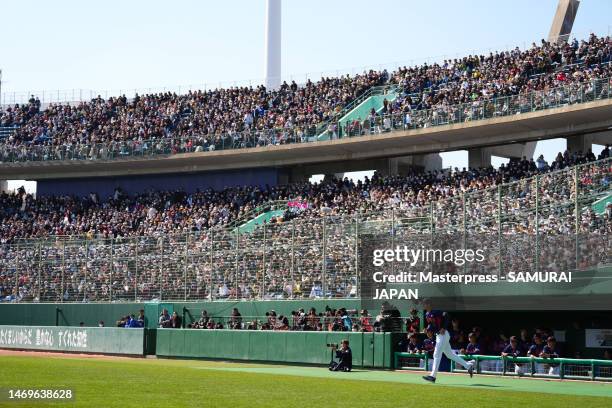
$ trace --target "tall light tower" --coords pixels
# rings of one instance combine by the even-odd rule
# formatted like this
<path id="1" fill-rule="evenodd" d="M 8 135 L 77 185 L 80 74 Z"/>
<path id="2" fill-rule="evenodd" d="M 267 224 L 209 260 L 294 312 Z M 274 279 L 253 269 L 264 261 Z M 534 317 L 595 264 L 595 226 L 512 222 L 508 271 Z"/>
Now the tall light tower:
<path id="1" fill-rule="evenodd" d="M 568 41 L 578 9 L 580 4 L 580 0 L 559 0 L 557 8 L 549 34 L 548 41 L 551 42 L 560 44 Z"/>
<path id="2" fill-rule="evenodd" d="M 279 89 L 281 80 L 281 0 L 266 0 L 266 15 L 265 38 L 266 45 L 265 56 L 265 86 L 269 89 Z"/>

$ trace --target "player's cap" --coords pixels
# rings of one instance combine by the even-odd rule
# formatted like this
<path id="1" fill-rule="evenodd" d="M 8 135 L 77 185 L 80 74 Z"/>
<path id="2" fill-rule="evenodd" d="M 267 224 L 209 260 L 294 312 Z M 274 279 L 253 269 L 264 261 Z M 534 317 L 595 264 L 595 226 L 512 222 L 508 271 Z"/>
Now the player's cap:
<path id="1" fill-rule="evenodd" d="M 547 342 L 556 342 L 556 340 L 554 336 L 550 336 L 547 338 Z"/>

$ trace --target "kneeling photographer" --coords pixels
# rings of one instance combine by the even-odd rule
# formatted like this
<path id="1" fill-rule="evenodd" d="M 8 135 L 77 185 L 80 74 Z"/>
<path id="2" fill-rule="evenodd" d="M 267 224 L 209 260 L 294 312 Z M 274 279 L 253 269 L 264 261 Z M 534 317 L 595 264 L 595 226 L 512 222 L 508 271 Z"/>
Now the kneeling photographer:
<path id="1" fill-rule="evenodd" d="M 349 342 L 347 339 L 343 339 L 340 345 L 340 349 L 338 349 L 338 344 L 328 344 L 327 346 L 331 348 L 332 352 L 332 361 L 330 362 L 329 371 L 343 371 L 347 372 L 352 370 L 352 352 L 349 346 Z M 335 352 L 335 358 L 334 360 L 334 354 Z M 335 359 L 339 359 L 337 361 Z"/>

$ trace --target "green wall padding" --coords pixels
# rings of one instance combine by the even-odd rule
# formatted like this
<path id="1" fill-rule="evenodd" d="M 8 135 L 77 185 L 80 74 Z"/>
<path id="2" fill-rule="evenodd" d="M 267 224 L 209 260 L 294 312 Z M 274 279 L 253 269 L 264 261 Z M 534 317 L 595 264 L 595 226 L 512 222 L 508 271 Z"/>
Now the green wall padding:
<path id="1" fill-rule="evenodd" d="M 245 330 L 201 330 L 157 329 L 157 355 L 165 357 L 184 357 L 260 361 L 284 363 L 325 364 L 329 363 L 331 356 L 330 350 L 326 345 L 330 343 L 338 343 L 343 339 L 348 339 L 353 353 L 353 365 L 361 367 L 390 368 L 392 359 L 391 340 L 391 333 L 323 332 L 249 331 Z"/>

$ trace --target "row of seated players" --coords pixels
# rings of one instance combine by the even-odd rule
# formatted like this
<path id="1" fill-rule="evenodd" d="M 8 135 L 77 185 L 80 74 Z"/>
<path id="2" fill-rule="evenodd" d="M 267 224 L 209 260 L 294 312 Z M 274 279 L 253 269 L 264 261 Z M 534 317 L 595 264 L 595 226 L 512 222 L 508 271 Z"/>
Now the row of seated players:
<path id="1" fill-rule="evenodd" d="M 0 141 L 0 146 L 26 149 L 31 145 L 72 146 L 114 142 L 138 141 L 138 145 L 155 144 L 147 141 L 174 138 L 190 139 L 178 148 L 189 151 L 210 150 L 226 138 L 236 147 L 249 147 L 242 133 L 279 128 L 280 137 L 258 138 L 255 145 L 284 143 L 302 140 L 297 135 L 314 132 L 314 128 L 330 121 L 348 104 L 372 86 L 392 83 L 399 87 L 400 96 L 385 106 L 385 114 L 404 114 L 427 109 L 444 110 L 461 103 L 473 103 L 511 95 L 524 95 L 533 91 L 548 90 L 569 84 L 581 88 L 596 79 L 606 80 L 611 77 L 612 42 L 610 38 L 591 35 L 587 40 L 556 44 L 544 41 L 525 50 L 516 49 L 484 55 L 472 55 L 439 63 L 399 68 L 395 72 L 371 71 L 351 77 L 325 78 L 315 83 L 309 81 L 302 86 L 284 83 L 279 90 L 267 90 L 264 86 L 196 91 L 183 95 L 168 93 L 137 96 L 129 101 L 124 95 L 106 100 L 100 97 L 77 104 L 53 104 L 43 109 L 39 100 L 33 97 L 28 104 L 13 106 L 0 111 L 0 126 L 16 126 L 19 130 Z"/>
<path id="2" fill-rule="evenodd" d="M 241 216 L 257 206 L 270 200 L 293 199 L 308 203 L 308 209 L 300 213 L 301 218 L 310 218 L 325 215 L 346 215 L 393 206 L 404 209 L 426 207 L 433 201 L 487 188 L 500 184 L 567 167 L 573 165 L 610 157 L 610 147 L 606 146 L 597 158 L 591 151 L 584 154 L 559 153 L 551 164 L 542 158 L 515 160 L 498 168 L 468 169 L 440 172 L 415 173 L 402 177 L 382 177 L 377 175 L 364 181 L 331 180 L 316 184 L 303 183 L 261 188 L 256 186 L 227 188 L 220 191 L 210 189 L 188 193 L 181 191 L 154 191 L 130 196 L 118 188 L 108 200 L 102 200 L 93 192 L 87 197 L 65 196 L 52 196 L 35 198 L 21 189 L 14 194 L 0 193 L 0 243 L 10 243 L 20 238 L 35 238 L 53 235 L 82 235 L 88 238 L 113 238 L 202 231 L 217 225 L 224 225 Z M 553 189 L 542 188 L 541 200 L 555 199 Z"/>
<path id="3" fill-rule="evenodd" d="M 463 333 L 455 333 L 451 342 L 451 346 L 455 352 L 467 356 L 483 355 L 509 357 L 529 357 L 549 359 L 567 357 L 557 342 L 556 338 L 545 331 L 537 330 L 530 339 L 527 329 L 522 329 L 520 337 L 515 335 L 508 337 L 501 333 L 494 339 L 481 335 L 480 328 L 476 328 L 467 335 L 468 339 L 465 343 Z M 433 327 L 429 326 L 424 330 L 424 334 L 410 333 L 398 345 L 399 350 L 410 353 L 419 354 L 425 354 L 429 357 L 428 370 L 431 366 L 436 341 Z M 536 363 L 534 367 L 537 374 L 559 375 L 559 364 L 551 363 Z M 506 362 L 506 370 L 512 371 L 521 377 L 531 369 L 529 364 L 510 361 Z M 481 370 L 502 371 L 502 361 L 490 361 L 484 360 L 481 364 Z M 589 375 L 587 366 L 575 366 L 573 374 L 583 376 Z M 600 367 L 599 376 L 612 377 L 612 369 L 608 367 Z M 612 360 L 612 349 L 605 349 L 600 359 L 607 360 Z M 578 360 L 582 358 L 581 352 L 576 351 L 572 357 Z M 419 366 L 424 368 L 424 360 L 419 360 Z"/>

